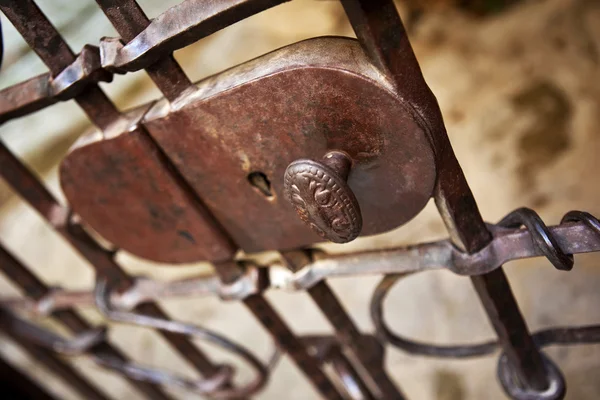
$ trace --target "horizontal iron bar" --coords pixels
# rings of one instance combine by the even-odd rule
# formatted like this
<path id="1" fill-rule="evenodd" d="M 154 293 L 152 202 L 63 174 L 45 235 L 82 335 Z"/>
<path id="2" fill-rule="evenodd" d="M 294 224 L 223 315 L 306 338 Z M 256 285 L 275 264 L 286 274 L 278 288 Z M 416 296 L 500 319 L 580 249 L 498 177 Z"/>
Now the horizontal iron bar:
<path id="1" fill-rule="evenodd" d="M 107 38 L 100 40 L 101 49 L 90 45 L 85 45 L 82 51 L 76 58 L 65 44 L 61 49 L 71 59 L 64 67 L 51 64 L 54 60 L 51 56 L 34 48 L 52 69 L 52 73 L 40 75 L 0 91 L 0 123 L 40 110 L 57 102 L 77 98 L 84 93 L 85 89 L 101 81 L 110 82 L 114 73 L 122 73 L 146 69 L 152 79 L 171 102 L 188 90 L 193 90 L 193 86 L 171 55 L 173 51 L 188 45 L 225 27 L 288 0 L 232 0 L 216 2 L 211 6 L 205 4 L 201 5 L 195 0 L 188 0 L 166 11 L 150 23 L 135 2 L 120 3 L 115 7 L 107 0 L 98 0 L 108 17 L 115 25 L 128 43 L 124 45 L 119 38 Z M 125 27 L 120 19 L 125 18 L 121 13 L 127 14 L 141 33 L 135 37 L 130 30 L 131 26 Z"/>
<path id="2" fill-rule="evenodd" d="M 131 41 L 151 23 L 140 6 L 135 0 L 95 0 L 117 31 L 117 32 L 125 42 Z M 173 101 L 184 91 L 191 87 L 192 83 L 174 58 L 170 53 L 165 53 L 164 57 L 145 69 L 152 80 L 163 94 L 169 101 Z"/>
<path id="3" fill-rule="evenodd" d="M 535 244 L 529 231 L 522 229 L 505 229 L 493 228 L 496 232 L 493 240 L 479 252 L 470 254 L 460 251 L 448 240 L 386 250 L 366 251 L 328 256 L 320 256 L 323 258 L 307 265 L 298 272 L 293 273 L 283 268 L 274 269 L 271 276 L 271 286 L 294 290 L 304 290 L 327 278 L 356 275 L 405 273 L 439 269 L 447 269 L 457 274 L 470 276 L 481 275 L 499 268 L 502 264 L 512 260 L 542 256 L 542 250 Z M 583 253 L 600 251 L 600 237 L 590 228 L 581 222 L 548 227 L 560 247 L 567 254 Z"/>
<path id="4" fill-rule="evenodd" d="M 187 0 L 170 8 L 151 21 L 147 27 L 128 43 L 123 45 L 120 40 L 102 39 L 101 44 L 102 65 L 107 69 L 121 72 L 128 71 L 136 71 L 147 67 L 160 58 L 176 50 L 191 44 L 204 37 L 253 15 L 290 0 L 224 0 L 208 2 L 204 0 Z"/>
<path id="5" fill-rule="evenodd" d="M 121 294 L 113 293 L 114 304 L 123 309 L 131 309 L 145 302 L 173 298 L 210 295 L 216 295 L 225 300 L 242 300 L 265 289 L 259 269 L 269 268 L 270 288 L 290 290 L 305 290 L 328 278 L 348 276 L 409 273 L 428 270 L 447 269 L 459 275 L 480 275 L 492 271 L 511 260 L 544 256 L 532 240 L 530 232 L 524 229 L 505 229 L 494 227 L 495 235 L 493 241 L 479 252 L 472 254 L 461 252 L 447 240 L 406 247 L 332 255 L 315 252 L 317 260 L 308 263 L 295 273 L 278 262 L 265 266 L 256 266 L 246 261 L 245 273 L 230 283 L 222 283 L 215 274 L 207 274 L 196 277 L 168 282 L 135 277 L 133 285 Z M 28 298 L 0 298 L 0 305 L 19 311 L 39 315 L 48 315 L 54 311 L 75 306 L 94 306 L 94 291 L 64 291 L 58 289 L 37 300 Z M 562 250 L 568 254 L 574 254 L 600 251 L 600 237 L 583 222 L 570 223 L 549 227 L 550 231 Z"/>
<path id="6" fill-rule="evenodd" d="M 70 100 L 80 95 L 86 88 L 90 84 L 102 81 L 111 82 L 113 75 L 102 69 L 100 62 L 99 48 L 93 46 L 85 45 L 81 52 L 71 64 L 54 77 L 49 73 L 43 74 L 9 87 L 0 92 L 0 123 L 37 111 L 62 100 Z"/>

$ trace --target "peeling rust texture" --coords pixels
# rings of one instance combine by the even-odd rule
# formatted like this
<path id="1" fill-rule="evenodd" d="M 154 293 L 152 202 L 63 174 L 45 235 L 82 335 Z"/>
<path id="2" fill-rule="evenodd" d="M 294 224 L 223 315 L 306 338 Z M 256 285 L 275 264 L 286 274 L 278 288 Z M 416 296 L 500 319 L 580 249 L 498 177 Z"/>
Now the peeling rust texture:
<path id="1" fill-rule="evenodd" d="M 251 252 L 272 249 L 293 249 L 322 240 L 301 222 L 283 196 L 283 176 L 289 163 L 299 158 L 320 158 L 330 149 L 344 150 L 354 159 L 354 165 L 348 181 L 360 204 L 364 221 L 363 234 L 370 235 L 394 229 L 414 217 L 425 205 L 431 196 L 436 176 L 432 149 L 424 132 L 393 88 L 369 62 L 355 40 L 340 38 L 317 38 L 284 48 L 199 83 L 196 91 L 169 105 L 166 101 L 158 102 L 147 112 L 142 124 L 203 203 L 241 248 Z M 136 130 L 78 148 L 66 157 L 61 168 L 61 182 L 71 205 L 97 232 L 120 247 L 140 256 L 157 261 L 176 263 L 206 259 L 216 261 L 227 252 L 219 247 L 218 235 L 202 224 L 200 216 L 192 218 L 194 206 L 191 201 L 178 220 L 169 208 L 178 189 L 160 178 L 167 166 L 153 160 L 150 148 L 136 155 L 132 143 L 142 141 Z M 264 173 L 271 183 L 273 196 L 265 196 L 248 182 L 248 175 L 257 171 Z M 166 218 L 172 222 L 167 225 L 159 222 Z M 103 185 L 90 184 L 100 181 Z"/>
<path id="2" fill-rule="evenodd" d="M 100 142 L 102 146 L 84 146 L 77 149 L 61 163 L 61 186 L 71 205 L 86 222 L 109 241 L 139 256 L 161 262 L 184 262 L 206 259 L 216 261 L 230 259 L 236 250 L 211 232 L 211 218 L 199 208 L 192 197 L 180 187 L 176 178 L 171 173 L 164 157 L 142 129 L 136 129 L 113 139 Z"/>

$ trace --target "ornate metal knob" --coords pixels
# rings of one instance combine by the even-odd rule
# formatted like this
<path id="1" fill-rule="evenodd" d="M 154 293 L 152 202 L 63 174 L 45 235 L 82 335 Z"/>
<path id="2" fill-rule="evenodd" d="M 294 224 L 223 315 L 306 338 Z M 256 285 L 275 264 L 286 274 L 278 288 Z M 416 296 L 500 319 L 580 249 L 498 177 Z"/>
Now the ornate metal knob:
<path id="1" fill-rule="evenodd" d="M 284 190 L 285 196 L 294 207 L 301 219 L 323 238 L 336 243 L 344 243 L 352 241 L 360 234 L 362 227 L 362 218 L 359 204 L 354 194 L 348 185 L 347 180 L 352 164 L 352 160 L 348 154 L 340 151 L 330 151 L 323 157 L 322 162 L 305 159 L 300 159 L 293 162 L 286 169 L 284 181 Z"/>

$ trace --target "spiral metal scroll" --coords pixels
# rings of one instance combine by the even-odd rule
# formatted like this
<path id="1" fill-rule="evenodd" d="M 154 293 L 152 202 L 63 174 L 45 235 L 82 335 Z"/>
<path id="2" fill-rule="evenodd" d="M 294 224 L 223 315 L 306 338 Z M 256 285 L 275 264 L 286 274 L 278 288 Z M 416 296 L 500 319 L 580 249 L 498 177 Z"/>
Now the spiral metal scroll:
<path id="1" fill-rule="evenodd" d="M 205 340 L 237 355 L 255 370 L 257 376 L 244 386 L 228 388 L 224 385 L 226 382 L 203 393 L 213 399 L 246 398 L 262 389 L 266 383 L 269 375 L 269 369 L 248 350 L 215 332 L 199 326 L 147 316 L 117 309 L 112 305 L 110 300 L 111 290 L 106 279 L 98 279 L 95 291 L 96 307 L 108 319 L 112 321 L 146 327 L 163 331 L 185 335 Z M 105 363 L 102 365 L 116 370 L 135 379 L 149 381 L 155 383 L 165 383 L 161 376 L 156 374 L 138 374 L 130 375 L 128 370 L 113 362 Z M 198 386 L 194 381 L 191 385 L 186 381 L 182 380 L 174 381 L 170 380 L 179 386 L 201 392 Z"/>
<path id="2" fill-rule="evenodd" d="M 440 345 L 416 341 L 393 332 L 386 323 L 383 314 L 383 303 L 392 287 L 401 279 L 412 273 L 385 276 L 375 290 L 371 300 L 370 312 L 378 337 L 389 344 L 409 353 L 424 356 L 446 358 L 468 358 L 489 355 L 501 347 L 496 339 L 472 344 Z M 568 271 L 572 269 L 574 263 L 573 256 L 562 251 L 546 225 L 532 209 L 520 208 L 507 215 L 496 225 L 505 228 L 517 228 L 524 226 L 530 233 L 534 242 L 556 269 Z M 499 379 L 506 393 L 514 399 L 523 400 L 544 400 L 559 399 L 564 396 L 565 388 L 564 379 L 558 368 L 549 358 L 543 357 L 551 387 L 542 392 L 532 392 L 521 387 L 504 354 L 499 358 L 498 371 Z M 536 331 L 532 336 L 535 344 L 540 348 L 552 345 L 567 345 L 600 343 L 600 324 L 576 327 L 558 327 Z M 582 222 L 600 237 L 600 221 L 589 213 L 581 211 L 570 211 L 562 218 L 561 223 Z"/>

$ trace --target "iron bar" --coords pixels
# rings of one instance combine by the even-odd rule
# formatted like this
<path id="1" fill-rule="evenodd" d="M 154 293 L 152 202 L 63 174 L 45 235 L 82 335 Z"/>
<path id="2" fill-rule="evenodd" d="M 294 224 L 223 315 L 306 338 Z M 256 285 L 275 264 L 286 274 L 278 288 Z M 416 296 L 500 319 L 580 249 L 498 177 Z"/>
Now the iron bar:
<path id="1" fill-rule="evenodd" d="M 489 340 L 475 343 L 463 344 L 440 345 L 418 341 L 394 333 L 385 321 L 383 307 L 384 301 L 392 287 L 400 280 L 408 277 L 412 273 L 387 275 L 380 281 L 373 294 L 370 307 L 371 318 L 375 327 L 378 336 L 386 342 L 409 353 L 418 355 L 442 358 L 468 358 L 482 356 L 493 353 L 501 346 L 497 340 Z M 544 347 L 554 345 L 567 345 L 600 343 L 600 324 L 595 325 L 572 327 L 554 327 L 533 332 L 532 338 L 538 347 Z"/>
<path id="2" fill-rule="evenodd" d="M 108 400 L 108 397 L 97 388 L 92 385 L 89 381 L 70 365 L 54 355 L 54 353 L 44 348 L 32 344 L 18 335 L 13 334 L 2 325 L 0 329 L 9 337 L 38 362 L 44 366 L 66 384 L 73 388 L 83 398 L 91 400 Z"/>
<path id="3" fill-rule="evenodd" d="M 369 388 L 365 384 L 361 376 L 343 350 L 343 346 L 340 342 L 338 336 L 303 336 L 302 340 L 307 347 L 312 351 L 322 364 L 327 364 L 331 365 L 345 390 L 352 400 L 364 400 L 372 398 Z M 365 336 L 366 341 L 374 338 Z"/>
<path id="4" fill-rule="evenodd" d="M 113 75 L 102 66 L 108 66 L 107 53 L 103 54 L 105 60 L 99 65 L 86 65 L 97 73 L 78 76 L 68 83 L 77 90 L 57 93 L 52 86 L 53 80 L 58 79 L 60 72 L 77 64 L 77 59 L 64 42 L 57 46 L 56 52 L 33 48 L 51 68 L 51 74 L 43 74 L 0 91 L 0 122 L 23 116 L 54 104 L 58 101 L 75 98 L 94 122 L 103 129 L 107 127 L 117 115 L 109 109 L 113 107 L 103 93 L 97 89 L 96 81 L 110 81 Z M 214 30 L 222 29 L 225 25 L 214 25 L 214 15 L 204 8 L 190 2 L 184 6 L 200 13 L 198 20 L 193 22 L 194 32 L 170 32 L 167 27 L 169 20 L 162 22 L 163 26 L 159 25 L 154 27 L 159 33 L 160 42 L 166 42 L 156 47 L 164 56 L 156 60 L 146 58 L 140 64 L 135 57 L 130 61 L 136 63 L 134 70 L 145 69 L 153 81 L 169 101 L 173 101 L 182 94 L 194 90 L 194 86 L 171 54 L 175 50 L 184 46 L 191 40 L 197 40 Z M 147 28 L 150 22 L 139 5 L 134 1 L 96 0 L 125 41 L 132 41 Z M 266 1 L 247 0 L 237 2 L 239 7 L 229 5 L 223 10 L 226 17 L 236 21 L 288 0 Z M 48 22 L 35 6 L 25 9 L 14 9 L 13 22 L 23 23 L 18 17 L 24 12 L 33 12 L 37 22 L 47 26 Z M 45 34 L 42 29 L 31 33 L 26 38 L 30 44 L 41 34 Z M 95 98 L 104 111 L 96 114 L 93 109 Z M 50 41 L 60 37 L 57 32 L 53 32 Z M 174 39 L 182 35 L 189 39 L 183 41 Z M 105 41 L 105 46 L 115 42 L 114 38 Z M 120 67 L 128 67 L 128 61 Z M 55 58 L 62 59 L 58 65 Z M 189 13 L 189 9 L 184 9 L 183 13 Z M 83 93 L 89 87 L 89 93 Z M 171 9 L 167 13 L 174 14 Z"/>
<path id="5" fill-rule="evenodd" d="M 322 370 L 317 359 L 308 353 L 308 349 L 296 335 L 295 335 L 277 312 L 261 294 L 254 294 L 243 300 L 244 304 L 258 320 L 265 329 L 271 333 L 279 348 L 286 352 L 295 362 L 300 369 L 325 399 L 342 399 L 340 394 L 330 380 Z M 242 267 L 232 262 L 218 264 L 214 266 L 217 273 L 225 283 L 230 283 L 238 279 L 243 273 Z"/>
<path id="6" fill-rule="evenodd" d="M 343 385 L 351 398 L 351 399 L 362 400 L 370 398 L 370 393 L 368 388 L 364 384 L 359 373 L 346 355 L 338 347 L 328 355 L 330 362 Z"/>
<path id="7" fill-rule="evenodd" d="M 0 9 L 16 28 L 27 43 L 36 53 L 49 69 L 52 77 L 56 77 L 76 59 L 75 55 L 51 23 L 32 0 L 2 0 L 0 4 Z M 103 130 L 119 118 L 119 112 L 108 98 L 96 84 L 90 84 L 75 100 L 94 124 Z"/>
<path id="8" fill-rule="evenodd" d="M 50 95 L 50 82 L 52 78 L 49 72 L 37 76 L 4 89 L 0 93 L 0 123 L 32 113 L 54 104 L 60 100 Z"/>
<path id="9" fill-rule="evenodd" d="M 387 332 L 387 340 L 412 353 L 453 357 L 486 354 L 501 345 L 503 349 L 498 368 L 499 378 L 510 397 L 549 396 L 554 399 L 564 395 L 564 381 L 557 367 L 537 349 L 550 344 L 596 343 L 600 331 L 598 326 L 558 328 L 530 334 L 501 265 L 513 259 L 545 255 L 557 269 L 570 270 L 574 253 L 600 250 L 600 221 L 583 212 L 570 212 L 558 226 L 547 228 L 532 210 L 516 210 L 492 228 L 484 223 L 448 138 L 435 98 L 424 82 L 421 71 L 392 0 L 341 0 L 365 52 L 378 69 L 389 78 L 403 104 L 426 133 L 434 151 L 437 174 L 434 200 L 450 233 L 450 240 L 409 247 L 322 257 L 311 251 L 282 252 L 285 266 L 272 265 L 268 273 L 254 265 L 232 261 L 215 263 L 216 276 L 171 283 L 146 282 L 146 287 L 127 275 L 114 261 L 114 253 L 101 248 L 81 225 L 74 224 L 69 208 L 62 207 L 30 171 L 0 142 L 1 176 L 81 254 L 92 264 L 99 280 L 107 279 L 120 285 L 107 301 L 128 304 L 146 319 L 161 322 L 162 326 L 177 326 L 152 301 L 161 293 L 169 295 L 215 294 L 225 299 L 241 299 L 324 397 L 335 400 L 343 396 L 323 371 L 322 364 L 331 362 L 352 398 L 400 398 L 404 397 L 384 371 L 382 346 L 362 334 L 324 279 L 336 276 L 381 273 L 408 273 L 443 268 L 470 277 L 499 339 L 482 345 L 445 347 L 412 342 Z M 39 110 L 60 100 L 74 99 L 103 132 L 125 120 L 96 82 L 112 80 L 112 74 L 144 69 L 171 103 L 196 89 L 172 55 L 174 51 L 249 16 L 284 2 L 286 0 L 225 0 L 208 4 L 200 0 L 186 0 L 150 21 L 135 0 L 96 0 L 123 39 L 102 39 L 100 49 L 87 45 L 77 57 L 32 0 L 0 0 L 0 8 L 51 71 L 0 92 L 0 122 Z M 330 348 L 327 356 L 315 357 L 309 350 L 320 346 L 295 335 L 260 292 L 270 285 L 277 288 L 306 289 L 335 329 L 340 348 Z M 0 246 L 0 268 L 26 291 L 31 300 L 0 299 L 0 305 L 51 314 L 74 332 L 88 332 L 91 326 L 69 307 L 89 302 L 89 292 L 52 292 L 9 253 Z M 161 335 L 205 376 L 216 376 L 220 369 L 176 329 L 159 328 Z M 25 348 L 56 369 L 66 379 L 73 377 L 76 389 L 91 394 L 85 398 L 105 397 L 47 351 L 24 342 Z M 199 208 L 205 207 L 183 172 L 169 168 L 176 181 L 197 203 Z M 235 242 L 231 233 L 215 220 L 212 227 L 223 244 L 234 250 L 247 245 Z M 115 357 L 109 367 L 129 365 L 122 354 L 105 342 L 93 348 L 94 356 L 103 351 Z M 387 277 L 373 297 L 378 304 L 379 330 L 383 324 L 381 304 L 395 277 Z M 135 381 L 136 387 L 152 398 L 168 398 L 157 387 Z M 163 158 L 170 158 L 136 122 L 135 127 Z"/>
<path id="10" fill-rule="evenodd" d="M 447 269 L 459 275 L 476 276 L 494 271 L 508 261 L 545 255 L 545 250 L 535 239 L 536 233 L 521 229 L 505 229 L 493 226 L 495 233 L 494 240 L 477 252 L 469 254 L 459 250 L 448 240 L 396 248 L 353 252 L 330 255 L 319 252 L 315 253 L 315 259 L 296 272 L 290 272 L 273 264 L 270 269 L 270 281 L 272 287 L 293 290 L 309 289 L 323 280 L 336 277 L 384 274 L 398 274 Z M 600 235 L 584 221 L 575 222 L 563 221 L 562 225 L 547 227 L 546 236 L 551 236 L 557 243 L 560 250 L 567 254 L 573 254 L 600 251 Z"/>
<path id="11" fill-rule="evenodd" d="M 148 382 L 163 386 L 172 386 L 181 387 L 202 394 L 210 395 L 215 398 L 229 398 L 228 393 L 218 390 L 231 379 L 233 374 L 233 368 L 227 365 L 223 366 L 217 374 L 208 378 L 202 378 L 191 380 L 158 368 L 147 367 L 139 364 L 113 357 L 108 354 L 92 350 L 106 339 L 107 331 L 106 327 L 87 331 L 72 338 L 65 338 L 59 335 L 20 318 L 3 308 L 0 312 L 0 318 L 4 329 L 29 341 L 60 354 L 71 356 L 79 356 L 85 353 L 91 354 L 91 360 L 101 366 L 137 381 Z"/>
<path id="12" fill-rule="evenodd" d="M 21 399 L 55 400 L 57 399 L 34 381 L 0 357 L 0 385 L 2 388 L 4 398 Z"/>
<path id="13" fill-rule="evenodd" d="M 223 387 L 228 381 L 223 382 L 223 373 L 231 376 L 232 368 L 226 365 L 220 368 L 219 372 L 207 378 L 197 381 L 191 382 L 187 380 L 168 378 L 167 382 L 181 386 L 185 386 L 206 394 L 215 399 L 226 398 L 246 398 L 262 388 L 266 384 L 268 377 L 268 368 L 248 349 L 209 329 L 199 326 L 176 321 L 171 321 L 120 309 L 111 303 L 111 291 L 107 280 L 102 280 L 96 283 L 95 298 L 97 309 L 110 321 L 126 323 L 141 327 L 147 327 L 163 332 L 169 332 L 197 338 L 208 342 L 236 355 L 255 371 L 255 378 L 245 385 L 238 387 Z M 220 382 L 217 386 L 214 382 Z"/>
<path id="14" fill-rule="evenodd" d="M 121 310 L 131 310 L 144 303 L 172 298 L 213 295 L 219 296 L 222 300 L 241 300 L 262 290 L 259 286 L 261 273 L 266 271 L 260 271 L 258 267 L 247 268 L 243 276 L 231 284 L 223 284 L 218 276 L 213 274 L 167 282 L 140 277 L 132 277 L 134 283 L 126 290 L 122 292 L 110 292 L 111 303 Z M 92 307 L 96 305 L 95 297 L 92 291 L 71 291 L 54 289 L 38 300 L 27 297 L 8 298 L 0 299 L 0 305 L 12 310 L 39 316 L 46 316 L 55 311 L 73 307 Z"/>
<path id="15" fill-rule="evenodd" d="M 370 250 L 329 255 L 321 251 L 308 250 L 283 252 L 284 266 L 275 261 L 268 265 L 256 265 L 249 261 L 236 261 L 243 266 L 243 274 L 231 283 L 223 283 L 217 274 L 210 273 L 172 281 L 162 281 L 141 277 L 131 277 L 133 284 L 124 291 L 111 293 L 111 301 L 121 309 L 131 310 L 141 304 L 162 299 L 212 295 L 225 300 L 240 300 L 269 288 L 289 290 L 308 290 L 319 286 L 316 303 L 322 308 L 328 308 L 331 321 L 346 313 L 332 291 L 320 284 L 328 279 L 343 276 L 358 276 L 386 274 L 400 275 L 439 269 L 447 269 L 459 275 L 480 275 L 494 270 L 509 260 L 546 255 L 543 239 L 557 243 L 554 252 L 560 251 L 570 255 L 600 250 L 600 224 L 596 218 L 586 213 L 573 211 L 566 214 L 560 225 L 548 227 L 536 216 L 537 223 L 541 228 L 541 232 L 522 229 L 508 229 L 494 226 L 494 240 L 478 253 L 468 254 L 458 250 L 447 240 L 410 246 L 378 250 Z M 71 307 L 95 306 L 93 291 L 69 291 L 54 289 L 39 299 L 25 298 L 0 298 L 0 305 L 16 311 L 42 316 L 46 316 L 55 311 Z M 346 330 L 358 332 L 351 321 L 339 321 L 332 324 Z M 265 287 L 264 274 L 268 274 L 269 285 Z"/>
<path id="16" fill-rule="evenodd" d="M 135 0 L 128 0 L 124 1 L 116 0 L 95 0 L 125 42 L 130 42 L 151 23 L 142 9 Z M 174 58 L 172 53 L 161 58 L 154 63 L 146 67 L 145 70 L 156 85 L 169 101 L 173 101 L 182 93 L 193 86 L 191 82 Z"/>
<path id="17" fill-rule="evenodd" d="M 4 122 L 17 117 L 39 110 L 55 103 L 60 100 L 68 100 L 78 96 L 92 83 L 103 81 L 108 82 L 112 81 L 112 75 L 101 68 L 99 49 L 93 46 L 85 45 L 74 61 L 54 77 L 49 73 L 43 74 L 5 89 L 0 94 L 0 122 Z"/>
<path id="18" fill-rule="evenodd" d="M 365 50 L 376 65 L 394 81 L 397 87 L 409 85 L 412 90 L 403 91 L 408 97 L 407 102 L 413 105 L 415 114 L 419 116 L 429 131 L 436 158 L 438 177 L 434 198 L 455 245 L 470 253 L 478 251 L 491 241 L 492 237 L 481 217 L 474 198 L 450 144 L 439 109 L 428 105 L 437 103 L 427 85 L 411 85 L 411 81 L 422 78 L 421 71 L 396 8 L 392 0 L 341 0 L 354 29 Z M 470 278 L 474 286 L 511 364 L 515 369 L 523 384 L 536 390 L 544 390 L 549 384 L 543 359 L 532 339 L 503 270 L 499 268 L 487 274 Z M 436 131 L 430 128 L 437 125 Z"/>
<path id="19" fill-rule="evenodd" d="M 370 385 L 360 380 L 358 382 L 364 386 L 369 386 L 372 398 L 401 399 L 405 397 L 386 373 L 384 368 L 373 349 L 366 345 L 360 332 L 327 282 L 323 280 L 307 290 L 309 295 L 333 327 L 340 342 L 350 354 L 352 360 L 359 364 L 359 369 L 370 381 Z M 290 269 L 294 272 L 300 270 L 312 261 L 306 252 L 297 251 L 293 252 L 281 252 L 282 257 Z"/>

